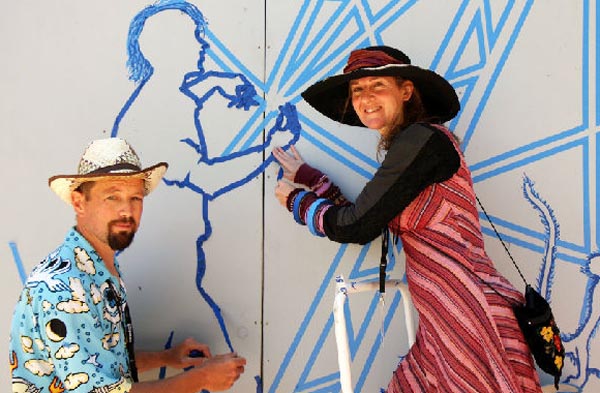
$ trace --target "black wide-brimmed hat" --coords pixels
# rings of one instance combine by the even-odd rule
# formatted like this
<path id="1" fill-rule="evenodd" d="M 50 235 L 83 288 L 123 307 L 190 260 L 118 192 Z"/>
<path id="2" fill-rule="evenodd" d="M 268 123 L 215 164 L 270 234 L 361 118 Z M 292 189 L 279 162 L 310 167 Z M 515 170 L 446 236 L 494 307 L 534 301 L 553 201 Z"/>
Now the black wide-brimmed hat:
<path id="1" fill-rule="evenodd" d="M 448 121 L 455 117 L 460 109 L 460 104 L 455 90 L 447 80 L 433 71 L 412 65 L 409 57 L 400 50 L 386 46 L 374 46 L 352 51 L 342 74 L 329 77 L 312 85 L 302 93 L 302 97 L 315 109 L 330 119 L 353 126 L 364 126 L 348 101 L 350 81 L 356 79 L 369 76 L 398 76 L 413 82 L 419 92 L 428 117 L 444 122 Z"/>

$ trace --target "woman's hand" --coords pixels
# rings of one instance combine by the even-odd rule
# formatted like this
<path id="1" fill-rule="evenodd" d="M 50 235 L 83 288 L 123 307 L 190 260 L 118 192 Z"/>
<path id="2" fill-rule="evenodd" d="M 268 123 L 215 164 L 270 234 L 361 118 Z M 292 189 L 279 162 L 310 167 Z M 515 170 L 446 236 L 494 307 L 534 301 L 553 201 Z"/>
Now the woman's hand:
<path id="1" fill-rule="evenodd" d="M 279 180 L 275 189 L 275 195 L 281 205 L 287 208 L 286 203 L 287 205 L 287 201 L 289 194 L 296 188 L 285 180 Z"/>
<path id="2" fill-rule="evenodd" d="M 298 170 L 304 163 L 302 158 L 296 149 L 294 145 L 290 145 L 290 150 L 291 154 L 285 151 L 280 147 L 274 148 L 272 153 L 275 158 L 279 163 L 283 169 L 283 177 L 289 181 L 294 182 L 295 177 Z"/>

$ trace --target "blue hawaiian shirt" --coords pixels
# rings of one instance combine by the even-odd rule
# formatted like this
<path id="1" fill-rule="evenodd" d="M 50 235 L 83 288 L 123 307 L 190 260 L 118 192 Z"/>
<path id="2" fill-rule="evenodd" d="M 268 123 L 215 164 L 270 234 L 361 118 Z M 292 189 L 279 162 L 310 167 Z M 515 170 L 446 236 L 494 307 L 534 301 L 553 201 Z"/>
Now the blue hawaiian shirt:
<path id="1" fill-rule="evenodd" d="M 29 276 L 14 311 L 10 335 L 9 360 L 12 373 L 12 392 L 40 392 L 61 393 L 65 391 L 95 393 L 129 392 L 132 384 L 123 326 L 123 306 L 127 300 L 123 283 L 110 274 L 105 265 L 87 240 L 73 228 L 68 233 L 63 244 L 36 266 Z"/>

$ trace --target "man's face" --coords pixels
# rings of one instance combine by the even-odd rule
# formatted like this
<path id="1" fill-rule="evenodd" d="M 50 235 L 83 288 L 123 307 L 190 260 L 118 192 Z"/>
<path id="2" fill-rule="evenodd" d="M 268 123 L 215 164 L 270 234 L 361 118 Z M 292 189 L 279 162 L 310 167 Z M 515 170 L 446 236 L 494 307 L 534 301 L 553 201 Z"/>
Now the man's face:
<path id="1" fill-rule="evenodd" d="M 77 213 L 78 228 L 94 248 L 107 246 L 116 251 L 124 249 L 130 245 L 139 225 L 143 208 L 144 186 L 142 179 L 117 179 L 97 181 L 83 193 L 73 192 L 73 204 Z"/>

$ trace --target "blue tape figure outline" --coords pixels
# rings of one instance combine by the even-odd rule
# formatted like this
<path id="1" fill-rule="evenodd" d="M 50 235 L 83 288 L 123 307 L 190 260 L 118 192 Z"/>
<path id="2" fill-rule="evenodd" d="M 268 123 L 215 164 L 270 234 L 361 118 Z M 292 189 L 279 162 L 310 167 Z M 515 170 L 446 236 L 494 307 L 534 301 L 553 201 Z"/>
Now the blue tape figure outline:
<path id="1" fill-rule="evenodd" d="M 215 63 L 224 64 L 211 50 L 210 45 L 206 38 L 208 31 L 205 19 L 201 11 L 191 3 L 179 0 L 163 0 L 145 8 L 136 15 L 131 22 L 127 43 L 128 57 L 127 64 L 130 74 L 130 79 L 136 83 L 136 87 L 116 117 L 110 136 L 120 136 L 120 125 L 154 73 L 154 68 L 142 52 L 139 43 L 146 21 L 153 16 L 168 10 L 177 10 L 191 19 L 195 25 L 194 36 L 200 47 L 196 71 L 192 70 L 185 75 L 179 89 L 182 94 L 194 102 L 196 107 L 193 116 L 196 135 L 179 141 L 195 151 L 198 156 L 198 165 L 215 165 L 253 154 L 258 154 L 264 157 L 261 164 L 240 175 L 237 180 L 211 191 L 196 183 L 191 179 L 190 172 L 182 179 L 164 177 L 163 181 L 167 186 L 189 190 L 199 195 L 201 207 L 204 232 L 196 239 L 196 287 L 202 298 L 211 307 L 229 350 L 235 351 L 220 307 L 206 289 L 203 282 L 207 268 L 206 256 L 202 245 L 212 236 L 212 227 L 209 212 L 209 202 L 224 194 L 244 185 L 261 174 L 275 160 L 268 150 L 271 146 L 275 135 L 282 132 L 289 134 L 289 141 L 282 146 L 286 149 L 298 140 L 300 133 L 300 128 L 295 107 L 289 103 L 282 103 L 275 111 L 271 111 L 263 122 L 259 122 L 265 110 L 265 105 L 249 78 L 244 74 L 227 70 L 205 70 L 204 65 L 207 56 L 211 56 Z M 201 123 L 202 110 L 206 101 L 215 96 L 220 96 L 228 101 L 228 108 L 246 111 L 255 110 L 248 122 L 233 139 L 227 150 L 222 155 L 210 156 L 206 136 Z M 195 85 L 212 82 L 213 86 L 200 97 L 191 90 Z M 228 91 L 221 82 L 240 80 L 233 91 Z M 244 139 L 244 135 L 249 133 L 253 136 L 247 140 L 244 145 L 235 149 L 238 142 Z M 257 392 L 262 391 L 262 379 L 256 376 Z M 264 136 L 264 142 L 256 143 L 257 138 Z M 169 346 L 172 339 L 172 333 L 169 339 Z M 160 375 L 164 377 L 162 370 Z"/>

